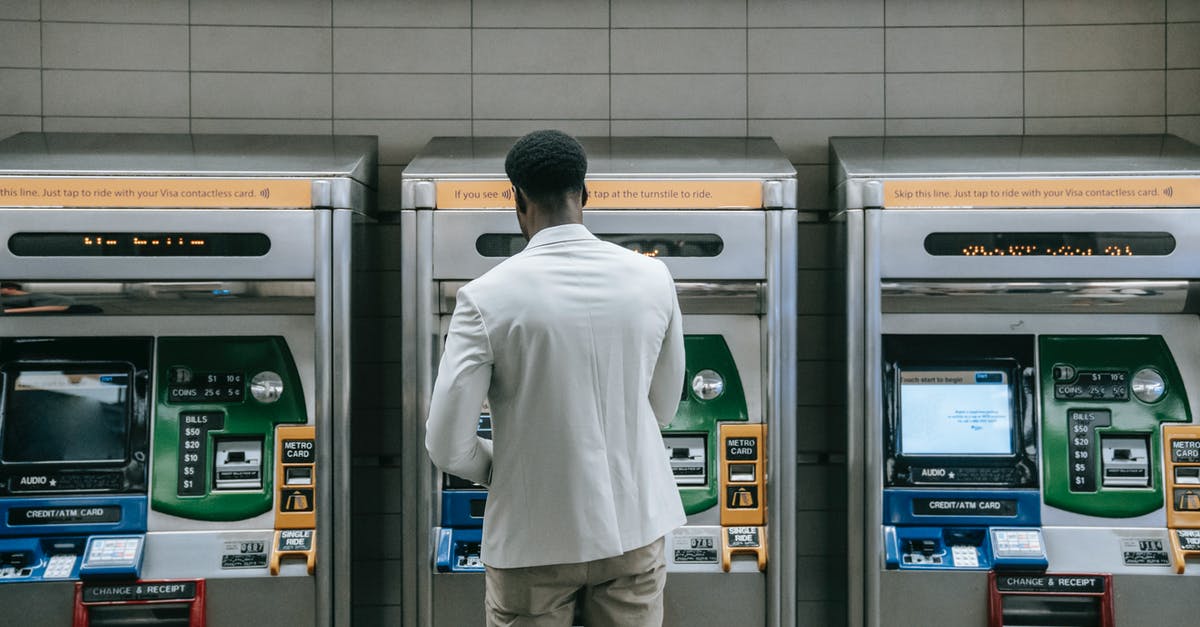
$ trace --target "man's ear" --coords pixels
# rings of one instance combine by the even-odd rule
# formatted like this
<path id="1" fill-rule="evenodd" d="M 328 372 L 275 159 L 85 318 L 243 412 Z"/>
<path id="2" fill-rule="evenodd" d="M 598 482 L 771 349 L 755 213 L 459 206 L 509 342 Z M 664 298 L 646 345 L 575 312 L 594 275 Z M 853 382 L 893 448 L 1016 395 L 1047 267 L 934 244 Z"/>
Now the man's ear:
<path id="1" fill-rule="evenodd" d="M 581 199 L 581 207 L 585 207 L 587 204 L 589 196 L 586 184 L 582 186 Z"/>
<path id="2" fill-rule="evenodd" d="M 517 212 L 524 214 L 527 209 L 527 205 L 524 193 L 519 187 L 514 186 L 514 199 Z"/>

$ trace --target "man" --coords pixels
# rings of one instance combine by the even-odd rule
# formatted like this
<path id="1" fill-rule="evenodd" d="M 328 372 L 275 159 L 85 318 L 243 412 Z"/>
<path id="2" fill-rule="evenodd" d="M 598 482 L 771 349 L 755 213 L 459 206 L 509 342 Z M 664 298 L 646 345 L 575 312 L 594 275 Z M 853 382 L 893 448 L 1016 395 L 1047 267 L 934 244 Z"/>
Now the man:
<path id="1" fill-rule="evenodd" d="M 581 144 L 559 131 L 537 131 L 520 138 L 507 154 L 505 169 L 514 187 L 519 226 L 528 243 L 525 249 L 459 290 L 431 402 L 425 446 L 440 470 L 489 486 L 481 558 L 486 567 L 486 611 L 488 626 L 570 625 L 578 591 L 587 626 L 660 626 L 665 578 L 664 535 L 686 521 L 659 431 L 674 417 L 683 383 L 684 361 L 681 316 L 671 276 L 663 263 L 599 240 L 582 225 L 587 159 Z M 490 442 L 475 435 L 479 409 L 486 396 L 491 405 L 493 438 Z"/>

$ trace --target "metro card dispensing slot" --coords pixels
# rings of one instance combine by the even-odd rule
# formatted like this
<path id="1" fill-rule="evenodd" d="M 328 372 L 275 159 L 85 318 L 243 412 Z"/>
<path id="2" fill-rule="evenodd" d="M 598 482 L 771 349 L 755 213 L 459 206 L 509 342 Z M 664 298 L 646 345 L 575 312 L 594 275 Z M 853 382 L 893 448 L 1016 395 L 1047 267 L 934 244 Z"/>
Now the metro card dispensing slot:
<path id="1" fill-rule="evenodd" d="M 725 530 L 722 536 L 722 567 L 726 572 L 730 571 L 733 554 L 748 554 L 754 557 L 760 571 L 766 569 L 767 561 L 766 538 L 766 461 L 765 450 L 766 424 L 721 424 L 719 431 L 721 457 L 719 482 L 722 496 L 721 523 Z"/>
<path id="2" fill-rule="evenodd" d="M 152 507 L 158 511 L 195 520 L 220 521 L 241 520 L 269 512 L 287 477 L 274 473 L 278 456 L 277 424 L 307 424 L 308 417 L 298 371 L 283 337 L 230 336 L 226 337 L 163 337 L 158 340 L 158 393 L 154 435 L 155 469 L 152 490 Z"/>
<path id="3" fill-rule="evenodd" d="M 275 524 L 275 538 L 271 553 L 270 568 L 271 575 L 279 575 L 282 561 L 297 558 L 306 564 L 308 574 L 314 574 L 316 555 L 315 549 L 316 505 L 316 435 L 314 426 L 279 426 L 275 434 L 279 449 L 276 456 L 275 476 L 279 484 L 276 501 Z"/>
<path id="4" fill-rule="evenodd" d="M 1164 506 L 1163 474 L 1157 466 L 1164 452 L 1159 429 L 1166 423 L 1191 421 L 1190 412 L 1177 366 L 1161 336 L 1043 336 L 1038 339 L 1042 396 L 1042 439 L 1045 505 L 1075 513 L 1104 518 L 1126 518 L 1148 514 Z M 1167 472 L 1168 484 L 1175 479 Z"/>
<path id="5" fill-rule="evenodd" d="M 1167 523 L 1174 559 L 1176 573 L 1183 574 L 1187 568 L 1187 560 L 1200 557 L 1200 425 L 1167 425 L 1162 430 L 1164 445 L 1164 466 L 1166 473 L 1168 504 L 1167 509 Z"/>

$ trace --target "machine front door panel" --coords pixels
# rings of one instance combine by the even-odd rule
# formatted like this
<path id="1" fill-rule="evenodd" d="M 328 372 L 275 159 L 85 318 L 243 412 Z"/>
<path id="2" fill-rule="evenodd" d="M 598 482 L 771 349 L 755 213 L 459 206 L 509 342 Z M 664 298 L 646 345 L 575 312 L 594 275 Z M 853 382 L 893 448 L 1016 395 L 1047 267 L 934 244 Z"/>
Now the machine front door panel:
<path id="1" fill-rule="evenodd" d="M 708 211 L 701 213 L 673 211 L 605 211 L 584 211 L 584 224 L 598 237 L 663 260 L 676 280 L 731 280 L 764 279 L 766 275 L 765 261 L 761 252 L 766 249 L 765 217 L 761 212 L 738 211 Z M 469 279 L 479 276 L 525 246 L 514 211 L 471 210 L 467 211 L 440 210 L 433 212 L 433 279 Z M 470 243 L 465 249 L 461 242 Z M 745 251 L 759 251 L 753 255 Z"/>
<path id="2" fill-rule="evenodd" d="M 887 235 L 880 239 L 884 279 L 1032 279 L 1096 278 L 1101 279 L 1140 278 L 1192 278 L 1200 261 L 1200 226 L 1183 222 L 1166 212 L 1126 210 L 1034 210 L 1010 209 L 961 211 L 893 210 L 869 212 L 867 227 Z"/>
<path id="3" fill-rule="evenodd" d="M 50 209 L 33 210 L 6 210 L 0 229 L 0 263 L 7 280 L 70 280 L 159 279 L 170 276 L 173 280 L 208 279 L 312 279 L 316 266 L 313 241 L 317 226 L 313 211 L 273 210 L 269 220 L 257 212 L 226 210 L 173 210 L 169 211 Z M 47 238 L 29 243 L 29 253 L 16 246 L 13 236 Z M 236 238 L 250 237 L 250 242 L 229 242 L 231 233 Z M 119 253 L 106 252 L 104 248 L 121 248 Z"/>

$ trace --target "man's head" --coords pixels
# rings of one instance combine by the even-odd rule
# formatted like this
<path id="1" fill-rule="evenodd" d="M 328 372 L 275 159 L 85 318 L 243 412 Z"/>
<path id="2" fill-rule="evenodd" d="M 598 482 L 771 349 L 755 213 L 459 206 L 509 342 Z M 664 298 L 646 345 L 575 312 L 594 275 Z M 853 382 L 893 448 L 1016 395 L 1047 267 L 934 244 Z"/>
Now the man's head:
<path id="1" fill-rule="evenodd" d="M 541 228 L 558 224 L 580 222 L 581 210 L 587 199 L 584 181 L 587 169 L 586 153 L 577 140 L 557 130 L 539 130 L 521 137 L 508 152 L 505 162 L 505 170 L 514 187 L 518 219 L 523 233 L 527 238 Z"/>

